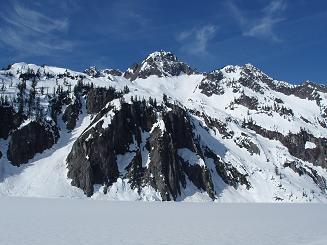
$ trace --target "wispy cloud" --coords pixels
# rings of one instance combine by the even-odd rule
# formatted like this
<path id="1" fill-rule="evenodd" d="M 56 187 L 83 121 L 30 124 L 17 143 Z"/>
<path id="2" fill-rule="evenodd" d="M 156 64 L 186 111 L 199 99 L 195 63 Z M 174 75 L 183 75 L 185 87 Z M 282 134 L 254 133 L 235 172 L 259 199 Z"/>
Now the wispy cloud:
<path id="1" fill-rule="evenodd" d="M 137 1 L 131 0 L 112 0 L 105 3 L 106 10 L 105 12 L 103 6 L 99 5 L 94 7 L 95 14 L 98 21 L 98 25 L 94 27 L 96 32 L 103 35 L 109 35 L 120 38 L 131 40 L 137 38 L 146 36 L 151 34 L 149 30 L 151 28 L 152 24 L 148 16 L 149 16 L 148 12 L 150 11 L 152 2 L 149 0 L 141 0 Z"/>
<path id="2" fill-rule="evenodd" d="M 285 0 L 273 0 L 261 10 L 259 14 L 253 15 L 248 15 L 232 0 L 226 2 L 229 9 L 233 16 L 239 24 L 242 29 L 242 34 L 245 36 L 249 36 L 257 38 L 266 39 L 270 40 L 274 42 L 279 42 L 282 40 L 278 36 L 275 31 L 275 26 L 279 23 L 285 20 L 283 14 L 287 6 Z"/>
<path id="3" fill-rule="evenodd" d="M 208 50 L 208 45 L 210 41 L 214 38 L 217 32 L 217 26 L 209 24 L 201 27 L 196 27 L 190 30 L 181 32 L 177 35 L 177 39 L 182 45 L 181 49 L 185 52 L 192 55 L 201 56 L 205 56 L 209 54 L 207 48 Z"/>
<path id="4" fill-rule="evenodd" d="M 63 18 L 55 18 L 39 11 L 36 4 L 32 4 L 27 7 L 16 1 L 11 1 L 11 4 L 7 6 L 7 9 L 0 14 L 0 42 L 7 47 L 13 49 L 21 54 L 28 55 L 51 55 L 59 51 L 64 51 L 71 50 L 74 45 L 71 41 L 63 39 L 60 35 L 67 33 L 69 26 L 69 20 L 67 17 Z"/>

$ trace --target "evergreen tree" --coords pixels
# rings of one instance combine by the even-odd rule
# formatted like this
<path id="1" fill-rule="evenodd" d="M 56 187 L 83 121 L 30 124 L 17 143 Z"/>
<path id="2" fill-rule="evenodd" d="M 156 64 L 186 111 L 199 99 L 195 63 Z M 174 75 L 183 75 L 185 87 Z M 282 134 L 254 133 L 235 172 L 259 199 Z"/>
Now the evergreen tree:
<path id="1" fill-rule="evenodd" d="M 5 95 L 4 98 L 4 103 L 2 103 L 6 106 L 7 106 L 11 105 L 9 104 L 9 100 L 7 95 Z"/>
<path id="2" fill-rule="evenodd" d="M 2 78 L 2 82 L 1 89 L 0 90 L 3 91 L 7 90 L 6 89 L 6 87 L 3 79 Z"/>
<path id="3" fill-rule="evenodd" d="M 37 121 L 41 121 L 43 116 L 43 110 L 40 103 L 40 98 L 41 97 L 37 96 L 35 104 L 35 111 L 36 119 Z"/>
<path id="4" fill-rule="evenodd" d="M 26 81 L 24 80 L 22 81 L 17 85 L 18 91 L 17 95 L 18 109 L 18 113 L 21 117 L 24 113 L 24 109 L 25 99 L 24 97 L 26 88 Z"/>
<path id="5" fill-rule="evenodd" d="M 123 89 L 124 94 L 128 94 L 130 91 L 129 87 L 126 85 L 125 85 Z"/>
<path id="6" fill-rule="evenodd" d="M 163 94 L 163 102 L 166 103 L 168 102 L 168 98 L 166 94 Z"/>
<path id="7" fill-rule="evenodd" d="M 125 102 L 126 104 L 125 100 L 124 96 L 123 98 L 122 96 L 119 100 L 121 107 Z"/>
<path id="8" fill-rule="evenodd" d="M 32 82 L 29 96 L 28 105 L 28 116 L 30 116 L 32 112 L 35 108 L 35 103 L 36 91 L 37 81 L 35 76 L 32 80 Z"/>

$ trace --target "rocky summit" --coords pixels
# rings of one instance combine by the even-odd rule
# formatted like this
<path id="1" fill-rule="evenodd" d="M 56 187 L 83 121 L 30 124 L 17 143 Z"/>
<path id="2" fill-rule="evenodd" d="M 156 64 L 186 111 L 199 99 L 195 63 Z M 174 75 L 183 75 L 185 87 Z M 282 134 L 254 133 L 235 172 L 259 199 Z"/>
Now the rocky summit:
<path id="1" fill-rule="evenodd" d="M 210 72 L 200 72 L 181 61 L 171 52 L 159 51 L 151 54 L 142 61 L 133 65 L 124 72 L 113 69 L 100 70 L 95 67 L 86 68 L 82 73 L 63 68 L 22 63 L 15 63 L 0 71 L 0 195 L 19 196 L 69 197 L 118 200 L 247 202 L 327 202 L 327 86 L 308 81 L 298 85 L 275 80 L 253 65 L 247 64 L 240 66 L 229 65 Z"/>

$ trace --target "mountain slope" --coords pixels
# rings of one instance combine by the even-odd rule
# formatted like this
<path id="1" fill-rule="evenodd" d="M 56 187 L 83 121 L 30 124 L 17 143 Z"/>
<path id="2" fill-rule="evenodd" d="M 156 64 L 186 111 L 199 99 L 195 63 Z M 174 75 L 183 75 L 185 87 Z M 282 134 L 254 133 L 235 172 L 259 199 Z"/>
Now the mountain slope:
<path id="1" fill-rule="evenodd" d="M 99 71 L 93 67 L 82 73 L 60 68 L 17 63 L 0 72 L 2 104 L 0 110 L 3 119 L 0 123 L 0 182 L 0 195 L 87 197 L 105 199 L 134 200 L 175 200 L 237 202 L 247 201 L 262 202 L 282 201 L 287 202 L 326 202 L 327 154 L 327 86 L 306 82 L 297 86 L 273 79 L 252 65 L 236 66 L 227 66 L 209 73 L 199 73 L 168 52 L 160 51 L 149 55 L 144 61 L 124 72 L 110 69 Z M 47 132 L 52 132 L 43 147 L 35 147 L 39 141 L 35 137 L 35 131 L 39 126 Z M 16 143 L 25 140 L 28 148 Z"/>

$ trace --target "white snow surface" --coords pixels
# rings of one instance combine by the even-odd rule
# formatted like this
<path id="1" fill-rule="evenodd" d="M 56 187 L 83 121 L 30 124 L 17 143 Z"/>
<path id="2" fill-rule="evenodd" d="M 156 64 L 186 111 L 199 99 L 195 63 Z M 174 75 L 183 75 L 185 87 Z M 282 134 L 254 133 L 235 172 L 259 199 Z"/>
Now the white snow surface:
<path id="1" fill-rule="evenodd" d="M 307 141 L 305 145 L 305 149 L 312 149 L 316 148 L 316 144 L 312 142 Z"/>
<path id="2" fill-rule="evenodd" d="M 196 165 L 196 164 L 201 166 L 205 166 L 205 164 L 203 160 L 200 157 L 190 150 L 186 148 L 181 148 L 183 149 L 178 149 L 177 152 L 180 157 L 182 157 L 182 159 L 190 165 Z"/>
<path id="3" fill-rule="evenodd" d="M 272 244 L 295 245 L 327 245 L 327 236 L 325 224 L 327 217 L 327 206 L 320 204 L 293 205 L 287 204 L 229 204 L 153 202 L 118 202 L 58 199 L 20 198 L 8 198 L 0 197 L 0 209 L 3 210 L 0 221 L 0 245 L 81 245 L 98 244 L 132 245 L 139 244 L 146 245 L 159 244 L 196 245 L 200 244 L 207 245 L 218 244 L 225 245 L 234 244 L 251 245 L 255 244 L 268 245 Z"/>

